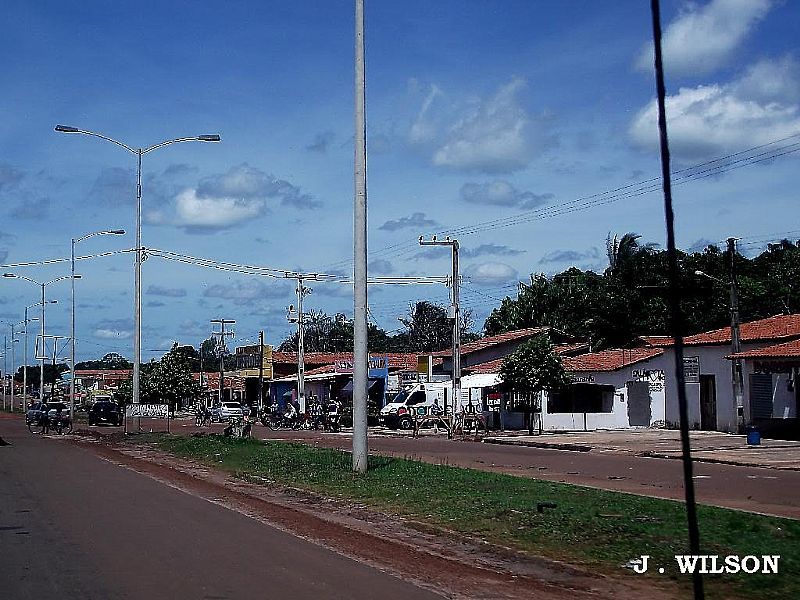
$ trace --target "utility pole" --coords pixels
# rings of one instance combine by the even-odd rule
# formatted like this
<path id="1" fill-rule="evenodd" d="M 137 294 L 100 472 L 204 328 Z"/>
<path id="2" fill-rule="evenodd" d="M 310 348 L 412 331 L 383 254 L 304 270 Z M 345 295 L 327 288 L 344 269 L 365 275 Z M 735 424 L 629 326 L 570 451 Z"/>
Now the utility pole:
<path id="1" fill-rule="evenodd" d="M 367 411 L 368 389 L 368 333 L 367 310 L 368 305 L 367 290 L 367 200 L 365 80 L 364 15 L 364 0 L 355 0 L 355 46 L 354 135 L 354 352 L 353 379 L 353 437 L 352 446 L 353 472 L 366 473 L 368 466 Z"/>
<path id="2" fill-rule="evenodd" d="M 456 412 L 461 412 L 460 394 L 461 390 L 461 345 L 460 341 L 461 325 L 459 298 L 460 279 L 459 270 L 459 241 L 448 237 L 443 240 L 438 240 L 434 235 L 430 241 L 425 241 L 421 235 L 418 242 L 422 246 L 450 246 L 452 253 L 451 298 L 452 302 L 448 312 L 448 318 L 453 319 L 452 340 L 452 401 L 451 422 L 455 421 Z M 445 415 L 448 409 L 445 404 Z"/>
<path id="3" fill-rule="evenodd" d="M 15 395 L 14 390 L 15 362 L 15 348 L 14 344 L 18 341 L 16 338 L 15 325 L 11 324 L 11 371 L 10 383 L 11 389 L 10 388 L 11 396 L 10 407 L 12 414 L 14 411 L 14 405 Z"/>
<path id="4" fill-rule="evenodd" d="M 737 238 L 731 237 L 727 239 L 730 274 L 730 301 L 731 323 L 731 349 L 734 356 L 741 351 L 740 326 L 738 300 L 738 284 L 735 267 L 736 245 Z M 737 409 L 737 421 L 740 431 L 744 427 L 743 384 L 742 364 L 741 360 L 735 358 L 731 360 L 732 378 L 732 388 Z"/>
<path id="5" fill-rule="evenodd" d="M 225 332 L 225 326 L 235 324 L 236 320 L 228 320 L 220 318 L 222 319 L 214 319 L 210 321 L 213 325 L 215 323 L 220 325 L 220 332 L 211 331 L 213 336 L 219 336 L 220 360 L 220 377 L 218 395 L 220 405 L 222 404 L 224 397 L 224 359 L 226 347 L 225 344 L 225 336 L 235 336 L 235 332 L 231 331 Z"/>
<path id="6" fill-rule="evenodd" d="M 24 321 L 25 325 L 24 336 L 24 351 L 23 374 L 23 404 L 24 406 L 27 395 L 27 372 L 28 350 L 28 323 L 39 319 L 36 317 L 28 318 L 28 309 L 35 305 L 25 307 L 25 317 Z M 73 378 L 74 376 L 74 366 L 73 368 Z M 57 301 L 49 301 L 54 303 Z"/>
<path id="7" fill-rule="evenodd" d="M 264 354 L 264 331 L 259 331 L 259 368 L 258 391 L 258 397 L 256 405 L 256 411 L 260 410 L 263 402 L 263 384 L 264 374 L 263 370 Z"/>
<path id="8" fill-rule="evenodd" d="M 2 383 L 3 387 L 3 404 L 5 410 L 7 401 L 6 383 L 7 373 L 7 356 L 8 350 L 7 335 L 4 335 L 4 349 L 3 358 L 4 362 L 3 373 L 3 379 Z"/>
<path id="9" fill-rule="evenodd" d="M 56 360 L 58 352 L 58 340 L 66 338 L 64 336 L 52 335 L 54 336 L 47 336 L 53 340 L 53 351 L 52 360 L 53 374 L 53 378 L 51 382 L 51 402 L 54 397 L 54 393 L 56 372 Z"/>
<path id="10" fill-rule="evenodd" d="M 300 274 L 296 275 L 297 283 L 296 291 L 298 306 L 296 313 L 293 304 L 287 308 L 287 320 L 291 323 L 297 323 L 298 327 L 298 401 L 300 405 L 300 413 L 305 412 L 304 366 L 304 322 L 303 299 L 307 294 L 311 293 L 312 289 L 304 286 L 303 281 L 304 277 Z"/>

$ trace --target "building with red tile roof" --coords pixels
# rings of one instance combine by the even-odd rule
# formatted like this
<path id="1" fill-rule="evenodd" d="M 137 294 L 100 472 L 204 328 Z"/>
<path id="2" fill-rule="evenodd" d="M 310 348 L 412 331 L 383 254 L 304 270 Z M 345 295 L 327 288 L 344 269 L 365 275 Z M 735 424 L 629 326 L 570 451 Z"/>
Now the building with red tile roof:
<path id="1" fill-rule="evenodd" d="M 740 324 L 740 338 L 742 343 L 772 342 L 800 338 L 800 314 L 791 314 L 787 315 L 778 315 L 771 317 Z M 684 346 L 717 345 L 731 344 L 731 329 L 730 326 L 684 337 Z M 640 336 L 639 340 L 646 345 L 657 347 L 670 347 L 674 345 L 674 340 L 669 336 Z"/>

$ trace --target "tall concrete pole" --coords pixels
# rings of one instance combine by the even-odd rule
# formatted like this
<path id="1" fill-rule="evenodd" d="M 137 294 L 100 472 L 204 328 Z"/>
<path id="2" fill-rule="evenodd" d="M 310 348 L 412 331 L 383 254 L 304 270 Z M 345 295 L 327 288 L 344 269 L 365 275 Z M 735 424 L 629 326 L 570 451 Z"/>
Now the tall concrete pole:
<path id="1" fill-rule="evenodd" d="M 139 148 L 137 152 L 137 172 L 136 223 L 135 242 L 136 246 L 135 261 L 134 335 L 134 349 L 132 395 L 132 402 L 137 405 L 140 401 L 140 374 L 141 352 L 141 276 L 142 254 L 141 235 L 142 213 L 142 187 L 141 182 L 143 149 Z"/>
<path id="2" fill-rule="evenodd" d="M 5 410 L 7 403 L 6 381 L 7 375 L 7 358 L 8 348 L 7 339 L 7 335 L 4 335 L 4 347 L 3 360 L 4 358 L 3 373 L 2 389 L 3 397 L 3 404 Z"/>
<path id="3" fill-rule="evenodd" d="M 734 355 L 741 351 L 740 328 L 738 300 L 738 283 L 735 268 L 735 258 L 736 252 L 735 243 L 737 238 L 727 238 L 728 252 L 730 263 L 730 301 L 731 323 L 731 350 Z M 737 408 L 737 424 L 740 429 L 744 427 L 742 365 L 740 359 L 733 359 L 731 363 L 732 387 L 735 404 Z"/>
<path id="4" fill-rule="evenodd" d="M 453 320 L 453 331 L 452 335 L 453 339 L 452 357 L 453 369 L 452 379 L 453 397 L 453 407 L 452 412 L 454 423 L 456 415 L 461 409 L 461 404 L 460 400 L 461 392 L 461 354 L 460 327 L 461 323 L 460 314 L 460 308 L 459 253 L 459 242 L 453 239 L 452 250 L 452 275 L 453 279 L 452 284 Z"/>
<path id="5" fill-rule="evenodd" d="M 353 377 L 353 440 L 352 444 L 353 472 L 366 473 L 368 466 L 367 415 L 368 356 L 367 293 L 367 213 L 366 146 L 365 84 L 364 35 L 364 0 L 355 0 L 355 99 L 354 204 L 354 354 Z"/>
<path id="6" fill-rule="evenodd" d="M 304 323 L 303 298 L 306 292 L 303 285 L 303 278 L 298 276 L 297 287 L 296 291 L 298 299 L 298 401 L 300 405 L 300 413 L 306 412 L 306 405 L 304 379 Z"/>
<path id="7" fill-rule="evenodd" d="M 15 347 L 14 345 L 16 341 L 15 334 L 15 325 L 11 323 L 11 334 L 12 332 L 11 341 L 11 376 L 10 380 L 11 392 L 11 400 L 10 407 L 12 413 L 14 410 L 14 402 L 15 398 L 14 387 L 15 365 Z"/>
<path id="8" fill-rule="evenodd" d="M 45 298 L 45 285 L 44 282 L 41 286 L 41 315 L 40 317 L 42 350 L 40 354 L 40 389 L 39 397 L 40 401 L 44 401 L 44 364 L 46 348 L 45 327 L 45 307 L 46 303 Z"/>
<path id="9" fill-rule="evenodd" d="M 71 332 L 70 336 L 71 348 L 71 362 L 70 397 L 69 414 L 70 422 L 74 423 L 75 386 L 75 343 L 76 329 L 75 306 L 75 245 L 76 241 L 73 237 L 71 240 Z"/>
<path id="10" fill-rule="evenodd" d="M 27 393 L 27 376 L 28 346 L 28 325 L 29 321 L 28 316 L 28 307 L 26 306 L 24 315 L 25 317 L 24 344 L 23 357 L 24 355 L 23 370 L 23 403 L 24 405 Z"/>
<path id="11" fill-rule="evenodd" d="M 259 369 L 258 392 L 258 398 L 256 404 L 256 410 L 261 409 L 263 402 L 263 384 L 264 374 L 263 370 L 264 356 L 264 332 L 260 330 L 259 335 Z"/>

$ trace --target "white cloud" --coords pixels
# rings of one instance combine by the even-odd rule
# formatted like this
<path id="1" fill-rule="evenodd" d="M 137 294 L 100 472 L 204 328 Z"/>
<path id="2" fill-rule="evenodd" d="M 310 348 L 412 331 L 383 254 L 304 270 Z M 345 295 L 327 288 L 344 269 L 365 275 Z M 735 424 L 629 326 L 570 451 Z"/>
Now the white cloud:
<path id="1" fill-rule="evenodd" d="M 526 210 L 535 208 L 544 204 L 554 196 L 550 193 L 538 194 L 528 191 L 517 190 L 512 184 L 504 180 L 495 180 L 491 182 L 482 184 L 474 183 L 465 183 L 460 190 L 461 199 L 468 203 L 515 207 Z"/>
<path id="2" fill-rule="evenodd" d="M 546 119 L 529 115 L 519 98 L 526 81 L 516 77 L 508 83 L 500 87 L 494 95 L 485 99 L 473 99 L 445 104 L 440 100 L 447 96 L 438 86 L 432 84 L 422 103 L 421 107 L 408 133 L 408 139 L 411 144 L 430 154 L 432 165 L 463 171 L 489 173 L 508 173 L 523 169 L 549 144 L 553 141 L 547 130 Z M 419 92 L 419 86 L 414 86 L 413 92 Z"/>
<path id="3" fill-rule="evenodd" d="M 694 88 L 680 88 L 677 94 L 666 97 L 666 107 L 670 145 L 677 156 L 686 159 L 694 159 L 717 155 L 773 141 L 800 132 L 800 96 L 797 64 L 789 58 L 777 62 L 763 61 L 753 66 L 739 79 L 727 84 L 702 85 Z M 647 148 L 657 148 L 657 105 L 654 99 L 636 115 L 630 127 L 629 133 L 634 143 Z M 771 85 L 758 85 L 763 81 L 771 81 L 770 74 L 780 74 L 784 79 Z"/>
<path id="4" fill-rule="evenodd" d="M 525 85 L 524 80 L 516 78 L 502 88 L 491 98 L 472 108 L 468 113 L 449 128 L 444 141 L 433 154 L 433 165 L 462 170 L 492 173 L 508 173 L 525 168 L 539 149 L 535 147 L 532 122 L 526 111 L 520 104 L 517 96 Z"/>
<path id="5" fill-rule="evenodd" d="M 118 331 L 107 329 L 96 329 L 94 332 L 94 336 L 98 338 L 105 339 L 127 339 L 132 336 L 132 332 L 124 331 Z"/>
<path id="6" fill-rule="evenodd" d="M 693 3 L 686 3 L 677 18 L 666 27 L 662 39 L 665 70 L 670 74 L 703 74 L 708 73 L 727 63 L 737 48 L 752 29 L 764 17 L 771 7 L 771 0 L 713 0 L 704 6 L 700 7 Z M 644 71 L 653 70 L 653 44 L 648 44 L 641 52 L 637 61 L 637 68 Z"/>
<path id="7" fill-rule="evenodd" d="M 429 92 L 424 101 L 415 121 L 412 125 L 409 134 L 410 142 L 416 144 L 429 142 L 436 136 L 436 127 L 430 119 L 428 114 L 434 101 L 438 96 L 442 95 L 442 91 L 434 84 L 432 84 Z"/>
<path id="8" fill-rule="evenodd" d="M 489 286 L 503 284 L 517 279 L 518 275 L 516 270 L 507 264 L 495 262 L 486 262 L 472 265 L 465 270 L 465 274 L 469 277 L 470 281 L 478 285 Z"/>
<path id="9" fill-rule="evenodd" d="M 176 225 L 180 227 L 204 229 L 223 229 L 262 215 L 266 209 L 266 203 L 260 198 L 240 199 L 227 197 L 215 198 L 208 197 L 200 198 L 197 194 L 197 190 L 189 188 L 178 194 L 175 200 Z"/>

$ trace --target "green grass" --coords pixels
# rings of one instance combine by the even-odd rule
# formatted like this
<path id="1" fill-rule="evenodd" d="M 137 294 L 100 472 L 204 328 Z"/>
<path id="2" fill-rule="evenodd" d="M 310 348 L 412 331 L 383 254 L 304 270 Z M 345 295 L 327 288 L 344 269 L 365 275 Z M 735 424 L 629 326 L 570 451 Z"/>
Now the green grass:
<path id="1" fill-rule="evenodd" d="M 253 474 L 277 485 L 297 487 L 331 497 L 349 499 L 433 525 L 468 534 L 480 539 L 611 574 L 630 574 L 619 566 L 642 554 L 651 555 L 649 577 L 690 590 L 690 576 L 678 574 L 674 554 L 688 554 L 685 511 L 681 503 L 480 471 L 427 464 L 411 460 L 372 456 L 365 476 L 352 474 L 350 453 L 293 443 L 227 439 L 219 436 L 185 437 L 151 434 L 133 439 L 153 443 L 172 454 L 196 459 L 243 477 Z M 800 548 L 800 522 L 711 507 L 698 506 L 702 554 L 737 555 L 781 555 L 779 575 L 705 575 L 708 598 L 749 598 L 777 599 L 800 598 L 800 563 L 797 555 Z M 537 512 L 538 502 L 555 502 L 558 508 Z M 666 574 L 657 575 L 657 566 L 665 566 Z"/>

